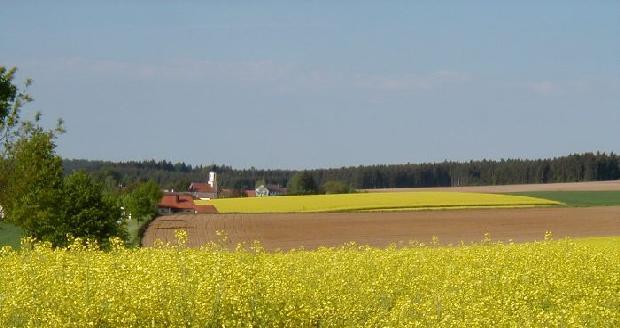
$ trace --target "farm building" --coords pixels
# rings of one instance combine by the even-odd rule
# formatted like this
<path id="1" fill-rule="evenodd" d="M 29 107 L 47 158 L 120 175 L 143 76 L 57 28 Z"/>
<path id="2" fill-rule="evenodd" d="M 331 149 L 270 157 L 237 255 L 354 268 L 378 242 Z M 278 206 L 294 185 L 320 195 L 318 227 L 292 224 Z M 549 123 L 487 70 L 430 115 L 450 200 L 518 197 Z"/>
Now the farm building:
<path id="1" fill-rule="evenodd" d="M 218 192 L 217 177 L 215 172 L 209 172 L 209 180 L 207 183 L 201 182 L 192 182 L 188 188 L 188 190 L 195 198 L 204 199 L 213 199 L 218 197 Z"/>
<path id="2" fill-rule="evenodd" d="M 183 193 L 165 193 L 158 205 L 159 213 L 161 214 L 184 213 L 216 213 L 217 211 L 214 206 L 210 205 L 196 205 L 194 202 L 195 198 L 191 194 Z"/>
<path id="3" fill-rule="evenodd" d="M 255 193 L 256 197 L 262 197 L 269 196 L 270 192 L 268 188 L 267 188 L 263 185 L 261 185 L 255 189 Z"/>
<path id="4" fill-rule="evenodd" d="M 246 195 L 249 197 L 256 197 L 275 196 L 286 195 L 287 193 L 287 188 L 283 188 L 278 185 L 270 185 L 266 186 L 264 185 L 260 185 L 254 190 L 246 190 Z"/>
<path id="5" fill-rule="evenodd" d="M 278 196 L 285 195 L 288 193 L 288 189 L 279 185 L 268 185 L 267 188 L 269 191 L 269 195 L 272 196 Z"/>

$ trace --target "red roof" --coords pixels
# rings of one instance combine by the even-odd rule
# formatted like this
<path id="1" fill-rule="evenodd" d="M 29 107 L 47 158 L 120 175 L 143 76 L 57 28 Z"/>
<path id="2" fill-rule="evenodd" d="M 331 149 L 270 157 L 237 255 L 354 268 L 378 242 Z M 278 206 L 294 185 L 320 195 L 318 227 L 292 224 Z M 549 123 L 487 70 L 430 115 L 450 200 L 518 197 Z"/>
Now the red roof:
<path id="1" fill-rule="evenodd" d="M 191 195 L 185 194 L 165 194 L 158 205 L 158 207 L 163 208 L 168 208 L 180 210 L 192 210 L 197 213 L 217 213 L 217 209 L 212 205 L 194 205 L 194 199 Z"/>
<path id="2" fill-rule="evenodd" d="M 209 183 L 192 182 L 189 187 L 188 190 L 191 192 L 215 192 L 215 189 L 208 184 Z"/>
<path id="3" fill-rule="evenodd" d="M 194 207 L 193 197 L 191 195 L 175 194 L 168 194 L 163 196 L 158 206 L 166 208 L 185 209 L 193 209 Z"/>

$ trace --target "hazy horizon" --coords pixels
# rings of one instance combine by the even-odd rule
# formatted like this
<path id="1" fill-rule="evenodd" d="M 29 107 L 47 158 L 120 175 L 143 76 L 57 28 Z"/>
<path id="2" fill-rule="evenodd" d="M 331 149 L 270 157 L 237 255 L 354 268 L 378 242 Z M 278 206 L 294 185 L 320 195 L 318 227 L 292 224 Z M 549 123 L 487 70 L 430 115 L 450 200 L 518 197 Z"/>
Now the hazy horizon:
<path id="1" fill-rule="evenodd" d="M 66 121 L 67 133 L 58 138 L 58 152 L 63 158 L 120 161 L 156 159 L 197 165 L 219 163 L 237 168 L 308 169 L 380 164 L 395 164 L 511 158 L 539 159 L 588 152 L 620 153 L 620 1 L 583 2 L 565 1 L 502 3 L 485 2 L 328 2 L 298 3 L 271 1 L 257 3 L 97 2 L 61 1 L 39 3 L 8 1 L 0 15 L 0 65 L 18 67 L 18 82 L 30 76 L 35 82 L 28 92 L 36 99 L 24 112 L 43 111 L 45 122 L 51 125 L 59 117 Z"/>

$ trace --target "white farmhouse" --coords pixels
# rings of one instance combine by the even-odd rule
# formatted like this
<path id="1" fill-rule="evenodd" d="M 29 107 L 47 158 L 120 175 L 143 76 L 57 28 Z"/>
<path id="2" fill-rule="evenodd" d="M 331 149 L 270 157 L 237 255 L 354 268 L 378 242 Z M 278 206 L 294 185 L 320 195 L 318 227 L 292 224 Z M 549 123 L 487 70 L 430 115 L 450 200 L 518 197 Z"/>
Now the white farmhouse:
<path id="1" fill-rule="evenodd" d="M 264 186 L 265 185 L 261 185 L 255 189 L 256 194 L 256 197 L 264 197 L 269 196 L 269 189 Z"/>

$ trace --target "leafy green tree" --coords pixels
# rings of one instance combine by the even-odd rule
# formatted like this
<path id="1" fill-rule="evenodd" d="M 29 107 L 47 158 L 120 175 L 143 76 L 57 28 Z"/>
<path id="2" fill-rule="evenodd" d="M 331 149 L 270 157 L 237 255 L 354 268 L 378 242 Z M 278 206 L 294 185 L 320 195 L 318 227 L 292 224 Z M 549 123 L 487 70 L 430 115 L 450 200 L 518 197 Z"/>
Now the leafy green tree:
<path id="1" fill-rule="evenodd" d="M 63 132 L 61 120 L 55 130 L 45 130 L 39 125 L 40 113 L 34 113 L 34 120 L 22 120 L 22 107 L 33 100 L 25 91 L 32 82 L 28 79 L 20 90 L 13 82 L 17 68 L 6 68 L 0 65 L 0 203 L 4 208 L 5 219 L 23 228 L 28 234 L 36 236 L 45 235 L 47 231 L 54 228 L 52 221 L 55 214 L 54 207 L 58 200 L 57 190 L 62 186 L 62 161 L 55 153 L 55 139 L 58 134 Z"/>
<path id="2" fill-rule="evenodd" d="M 34 121 L 22 120 L 22 107 L 33 100 L 25 90 L 31 85 L 31 80 L 27 79 L 22 88 L 18 88 L 13 81 L 17 69 L 0 66 L 0 205 L 4 204 L 6 214 L 11 211 L 9 203 L 14 203 L 17 192 L 21 197 L 25 197 L 25 191 L 30 187 L 35 190 L 40 184 L 28 185 L 31 180 L 43 179 L 51 171 L 55 171 L 58 164 L 56 158 L 52 159 L 55 147 L 54 140 L 58 134 L 63 133 L 62 120 L 59 120 L 56 128 L 52 130 L 45 130 L 39 124 L 41 113 L 34 113 Z M 56 181 L 47 184 L 54 189 Z M 48 175 L 52 180 L 56 178 L 55 174 Z M 55 163 L 51 164 L 47 160 L 52 160 Z"/>
<path id="3" fill-rule="evenodd" d="M 19 119 L 22 106 L 26 103 L 32 101 L 31 97 L 26 93 L 19 90 L 13 82 L 14 77 L 16 72 L 16 68 L 12 68 L 8 69 L 0 65 L 0 147 L 2 158 L 6 157 L 10 144 L 14 139 L 15 133 L 19 125 Z M 28 79 L 25 84 L 26 89 L 32 82 Z"/>
<path id="4" fill-rule="evenodd" d="M 63 179 L 62 159 L 54 153 L 55 146 L 51 134 L 38 132 L 16 142 L 10 153 L 9 162 L 12 166 L 8 181 L 6 208 L 8 220 L 23 229 L 27 235 L 46 241 L 58 246 L 66 244 L 68 235 L 95 239 L 102 244 L 106 243 L 108 238 L 113 236 L 126 237 L 121 208 L 111 194 L 104 193 L 103 186 L 95 182 L 83 172 L 77 172 Z"/>
<path id="5" fill-rule="evenodd" d="M 301 195 L 314 194 L 318 193 L 318 188 L 313 176 L 310 172 L 306 171 L 302 171 L 295 174 L 291 179 L 289 183 L 288 189 L 288 193 L 292 195 Z"/>
<path id="6" fill-rule="evenodd" d="M 5 208 L 7 220 L 22 228 L 27 235 L 36 237 L 41 239 L 52 234 L 57 227 L 58 215 L 57 207 L 60 199 L 59 192 L 62 188 L 63 178 L 62 159 L 54 153 L 55 146 L 52 134 L 41 131 L 34 131 L 27 137 L 21 138 L 11 145 L 9 153 L 4 163 L 4 168 L 7 169 L 6 184 L 2 194 L 2 203 Z"/>
<path id="7" fill-rule="evenodd" d="M 0 203 L 3 207 L 6 220 L 22 228 L 27 235 L 58 245 L 65 245 L 68 236 L 93 238 L 103 243 L 111 236 L 125 237 L 124 227 L 121 210 L 114 199 L 104 193 L 101 185 L 95 183 L 84 173 L 78 173 L 63 179 L 63 170 L 62 159 L 55 153 L 57 135 L 64 132 L 61 119 L 55 129 L 47 130 L 40 126 L 40 113 L 34 113 L 34 120 L 21 120 L 21 112 L 23 105 L 33 100 L 28 94 L 17 87 L 13 82 L 16 68 L 8 69 L 0 66 Z M 26 80 L 25 89 L 30 85 L 30 80 Z"/>
<path id="8" fill-rule="evenodd" d="M 265 180 L 265 179 L 260 178 L 262 179 L 257 179 L 255 182 L 255 188 L 257 188 L 261 186 L 267 186 L 267 184 Z"/>
<path id="9" fill-rule="evenodd" d="M 192 181 L 192 180 L 193 179 L 184 177 L 176 178 L 166 185 L 166 188 L 178 192 L 183 191 L 187 191 L 188 188 Z"/>
<path id="10" fill-rule="evenodd" d="M 149 219 L 157 215 L 158 210 L 158 206 L 163 194 L 158 184 L 154 180 L 150 180 L 139 184 L 135 189 L 125 196 L 124 203 L 126 211 L 131 214 L 132 218 L 140 221 L 144 219 Z"/>
<path id="11" fill-rule="evenodd" d="M 341 181 L 335 180 L 331 180 L 325 182 L 322 187 L 322 191 L 326 194 L 340 194 L 349 193 L 352 191 L 351 190 L 350 186 L 345 183 Z"/>
<path id="12" fill-rule="evenodd" d="M 32 79 L 27 79 L 21 89 L 14 84 L 13 80 L 17 70 L 15 67 L 8 69 L 4 66 L 0 66 L 0 158 L 5 161 L 12 146 L 20 139 L 27 138 L 36 133 L 46 132 L 51 135 L 53 140 L 59 134 L 64 132 L 62 119 L 59 119 L 56 128 L 52 130 L 44 130 L 39 124 L 41 116 L 41 112 L 35 112 L 32 121 L 22 119 L 22 108 L 26 104 L 34 100 L 25 90 L 32 84 Z"/>
<path id="13" fill-rule="evenodd" d="M 82 237 L 94 239 L 105 245 L 110 237 L 127 237 L 126 233 L 125 222 L 122 211 L 115 197 L 111 194 L 104 192 L 104 186 L 96 182 L 84 172 L 77 172 L 65 178 L 58 208 L 57 225 L 53 232 L 43 238 L 51 241 L 56 245 L 61 245 L 65 243 L 67 234 L 77 237 Z"/>
<path id="14" fill-rule="evenodd" d="M 17 125 L 19 111 L 23 102 L 29 100 L 29 97 L 22 97 L 23 99 L 19 99 L 19 94 L 17 87 L 12 83 L 16 70 L 15 68 L 8 69 L 0 65 L 0 207 L 3 203 L 3 216 L 6 211 L 7 197 L 6 197 L 10 167 L 9 163 L 7 162 L 8 150 L 12 135 Z"/>

